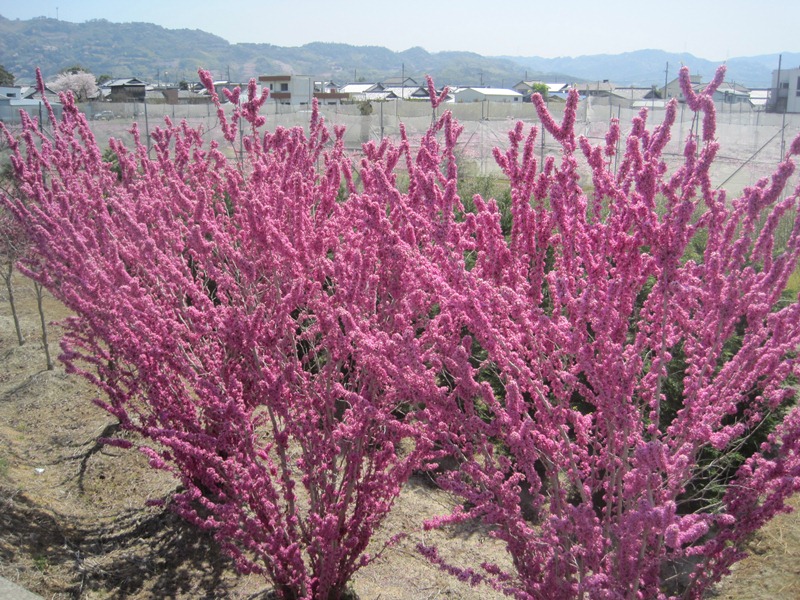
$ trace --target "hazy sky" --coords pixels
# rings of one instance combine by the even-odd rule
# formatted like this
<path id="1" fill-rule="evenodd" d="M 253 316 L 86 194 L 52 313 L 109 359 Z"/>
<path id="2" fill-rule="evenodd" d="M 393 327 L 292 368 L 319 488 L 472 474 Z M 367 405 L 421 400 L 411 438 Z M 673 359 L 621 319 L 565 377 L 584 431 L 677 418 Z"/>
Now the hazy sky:
<path id="1" fill-rule="evenodd" d="M 168 28 L 202 29 L 233 42 L 270 43 L 283 46 L 298 46 L 314 41 L 384 46 L 398 52 L 418 45 L 429 51 L 464 50 L 490 56 L 511 55 L 550 57 L 608 53 L 613 54 L 648 48 L 688 53 L 718 62 L 730 57 L 800 51 L 800 3 L 795 0 L 669 0 L 660 2 L 615 0 L 536 0 L 518 1 L 462 0 L 449 2 L 430 0 L 228 0 L 129 0 L 123 3 L 106 0 L 0 0 L 0 15 L 14 20 L 44 16 L 78 23 L 100 18 L 115 22 L 152 22 Z"/>

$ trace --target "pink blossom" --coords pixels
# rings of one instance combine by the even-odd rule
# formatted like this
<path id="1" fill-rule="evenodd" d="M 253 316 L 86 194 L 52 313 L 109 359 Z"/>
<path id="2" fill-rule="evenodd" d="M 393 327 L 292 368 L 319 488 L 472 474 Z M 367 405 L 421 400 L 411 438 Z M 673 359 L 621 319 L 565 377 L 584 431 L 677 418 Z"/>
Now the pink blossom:
<path id="1" fill-rule="evenodd" d="M 380 554 L 366 549 L 410 473 L 452 456 L 458 465 L 439 476 L 440 485 L 464 499 L 464 506 L 425 525 L 438 528 L 477 518 L 508 550 L 511 566 L 453 564 L 434 547 L 419 548 L 430 561 L 462 580 L 520 598 L 667 598 L 663 570 L 687 564 L 694 570 L 679 595 L 696 599 L 742 556 L 746 538 L 786 507 L 785 499 L 800 488 L 800 414 L 787 383 L 799 375 L 800 307 L 780 300 L 800 256 L 800 189 L 790 189 L 798 140 L 775 172 L 732 200 L 712 186 L 710 173 L 719 149 L 712 98 L 723 72 L 704 90 L 693 91 L 685 68 L 679 76 L 690 109 L 703 121 L 702 141 L 688 137 L 681 166 L 670 173 L 664 155 L 674 127 L 675 104 L 669 106 L 663 123 L 651 131 L 646 110 L 635 119 L 613 171 L 620 126 L 613 122 L 603 145 L 576 136 L 577 91 L 571 92 L 559 123 L 535 97 L 540 123 L 562 147 L 539 168 L 534 151 L 538 128 L 513 127 L 507 149 L 494 154 L 510 185 L 510 232 L 496 200 L 475 196 L 469 214 L 457 191 L 460 126 L 449 111 L 435 119 L 415 150 L 401 128 L 401 139 L 366 144 L 357 165 L 345 153 L 341 129 L 331 135 L 315 107 L 307 136 L 300 128 L 263 131 L 254 85 L 235 114 L 251 123 L 240 161 L 232 165 L 195 130 L 168 121 L 153 134 L 155 157 L 151 159 L 134 129 L 135 148 L 113 143 L 122 177 L 107 169 L 82 115 L 67 102 L 62 121 L 45 137 L 29 118 L 11 145 L 20 195 L 2 199 L 34 249 L 20 266 L 72 309 L 61 360 L 103 391 L 101 405 L 135 433 L 154 468 L 170 470 L 184 486 L 172 501 L 180 515 L 213 534 L 243 572 L 261 573 L 285 596 L 336 599 L 353 573 Z M 779 414 L 779 426 L 759 440 L 769 414 Z M 778 222 L 791 221 L 787 242 L 776 242 Z M 717 455 L 737 462 L 738 469 L 719 469 Z M 219 116 L 229 141 L 239 129 Z M 400 169 L 409 178 L 407 192 L 397 186 Z"/>

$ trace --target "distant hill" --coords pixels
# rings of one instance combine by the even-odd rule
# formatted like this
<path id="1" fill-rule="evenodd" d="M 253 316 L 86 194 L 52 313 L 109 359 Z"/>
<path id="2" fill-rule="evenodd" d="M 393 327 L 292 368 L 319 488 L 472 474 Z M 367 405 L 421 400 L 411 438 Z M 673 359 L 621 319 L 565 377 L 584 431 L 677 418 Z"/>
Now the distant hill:
<path id="1" fill-rule="evenodd" d="M 681 66 L 687 65 L 693 74 L 702 74 L 704 82 L 710 80 L 721 63 L 699 58 L 687 53 L 670 53 L 660 50 L 648 49 L 614 55 L 607 54 L 575 57 L 544 58 L 538 57 L 503 57 L 534 71 L 550 71 L 567 72 L 586 81 L 609 79 L 615 84 L 645 86 L 653 84 L 663 85 L 666 76 L 670 81 L 675 78 Z M 726 61 L 726 81 L 740 83 L 751 88 L 770 87 L 772 71 L 778 68 L 778 54 L 770 54 L 761 56 L 732 58 Z M 783 67 L 797 67 L 800 63 L 800 53 L 783 53 Z"/>
<path id="2" fill-rule="evenodd" d="M 28 20 L 11 20 L 0 16 L 0 62 L 23 83 L 33 81 L 36 67 L 41 68 L 47 80 L 66 67 L 80 65 L 98 76 L 126 77 L 135 76 L 150 81 L 196 80 L 196 70 L 201 67 L 210 70 L 215 78 L 246 81 L 259 75 L 285 73 L 309 74 L 343 83 L 358 81 L 372 81 L 404 75 L 421 79 L 428 73 L 439 83 L 454 85 L 485 85 L 510 87 L 522 79 L 568 82 L 609 80 L 619 85 L 663 85 L 665 65 L 669 62 L 668 78 L 675 78 L 680 64 L 687 64 L 694 72 L 710 78 L 718 64 L 687 54 L 672 54 L 657 50 L 644 50 L 616 55 L 600 55 L 546 59 L 539 57 L 488 57 L 468 52 L 446 52 L 430 53 L 418 46 L 398 53 L 382 47 L 316 42 L 297 47 L 283 47 L 270 44 L 232 44 L 222 38 L 200 30 L 168 29 L 150 23 L 114 23 L 104 20 L 75 23 L 42 17 Z M 727 79 L 752 87 L 767 87 L 778 61 L 777 54 L 729 59 Z M 788 54 L 784 55 L 784 66 L 800 65 L 800 54 Z"/>
<path id="3" fill-rule="evenodd" d="M 66 67 L 80 65 L 98 76 L 106 74 L 115 78 L 134 76 L 150 81 L 197 80 L 197 68 L 209 69 L 215 78 L 242 81 L 265 74 L 294 73 L 329 78 L 341 84 L 358 80 L 373 81 L 403 74 L 420 79 L 429 73 L 436 81 L 460 85 L 479 85 L 512 86 L 525 77 L 525 69 L 510 59 L 486 57 L 468 52 L 430 53 L 419 47 L 396 53 L 383 47 L 314 42 L 298 47 L 282 47 L 269 44 L 231 44 L 222 38 L 199 30 L 167 29 L 148 23 L 114 23 L 104 20 L 73 23 L 44 17 L 28 20 L 11 20 L 0 16 L 0 62 L 21 81 L 32 81 L 38 66 L 47 79 Z M 573 80 L 573 76 L 557 73 L 529 72 L 529 76 L 546 79 Z"/>

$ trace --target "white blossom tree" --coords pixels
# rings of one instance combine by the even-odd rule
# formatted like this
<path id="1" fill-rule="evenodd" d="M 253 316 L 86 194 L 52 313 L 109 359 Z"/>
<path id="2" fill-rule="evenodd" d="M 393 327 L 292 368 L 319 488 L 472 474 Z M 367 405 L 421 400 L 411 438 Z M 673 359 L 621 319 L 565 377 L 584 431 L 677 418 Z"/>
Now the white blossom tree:
<path id="1" fill-rule="evenodd" d="M 61 72 L 49 86 L 51 90 L 58 92 L 63 92 L 70 91 L 78 102 L 87 100 L 97 95 L 98 91 L 95 76 L 91 73 L 83 71 Z"/>

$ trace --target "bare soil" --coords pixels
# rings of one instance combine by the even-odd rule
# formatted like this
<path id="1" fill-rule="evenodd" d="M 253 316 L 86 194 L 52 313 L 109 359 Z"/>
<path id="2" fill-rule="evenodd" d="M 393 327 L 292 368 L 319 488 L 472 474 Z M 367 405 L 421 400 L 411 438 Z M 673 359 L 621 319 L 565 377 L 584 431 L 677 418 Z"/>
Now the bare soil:
<path id="1" fill-rule="evenodd" d="M 151 470 L 141 453 L 100 445 L 96 440 L 114 431 L 114 419 L 91 402 L 97 392 L 83 380 L 66 374 L 60 365 L 47 372 L 32 284 L 18 277 L 17 296 L 26 343 L 18 347 L 7 298 L 0 302 L 0 575 L 49 599 L 170 598 L 267 599 L 271 588 L 260 576 L 238 576 L 211 537 L 190 527 L 164 507 L 146 507 L 146 500 L 166 498 L 177 485 L 167 474 Z M 459 564 L 475 565 L 484 560 L 506 561 L 502 548 L 478 526 L 447 532 L 422 532 L 423 519 L 447 513 L 455 501 L 422 476 L 407 483 L 375 545 L 401 531 L 408 536 L 358 573 L 352 585 L 361 600 L 452 599 L 476 600 L 502 597 L 489 589 L 474 589 L 432 566 L 414 550 L 418 542 L 434 543 Z M 794 600 L 800 598 L 800 513 L 776 517 L 750 544 L 750 556 L 739 564 L 710 596 L 727 600 Z M 48 297 L 45 306 L 47 318 L 55 322 L 67 316 L 66 309 Z M 49 325 L 51 353 L 58 354 L 59 326 Z"/>

